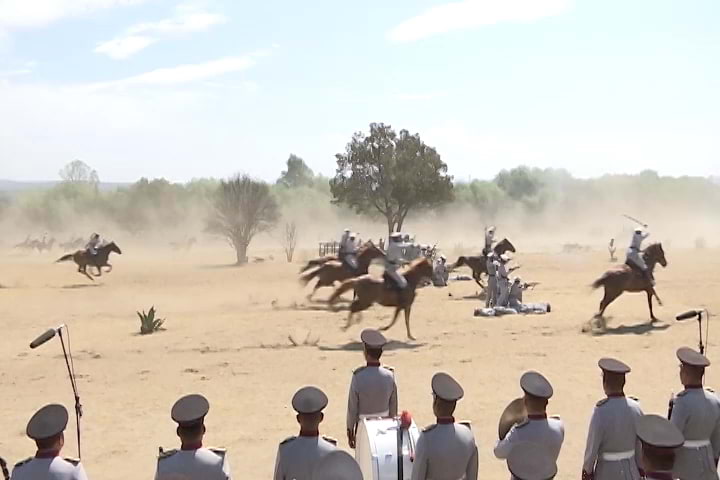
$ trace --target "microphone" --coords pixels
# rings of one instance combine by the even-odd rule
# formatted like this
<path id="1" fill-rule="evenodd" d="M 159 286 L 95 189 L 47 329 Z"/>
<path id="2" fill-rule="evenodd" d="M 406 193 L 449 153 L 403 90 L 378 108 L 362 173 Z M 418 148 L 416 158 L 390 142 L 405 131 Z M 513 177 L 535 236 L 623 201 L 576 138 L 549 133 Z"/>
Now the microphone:
<path id="1" fill-rule="evenodd" d="M 34 349 L 52 339 L 58 332 L 58 331 L 64 327 L 64 324 L 56 328 L 51 328 L 46 331 L 35 339 L 35 340 L 30 343 L 30 349 Z"/>
<path id="2" fill-rule="evenodd" d="M 701 314 L 702 314 L 703 310 L 691 310 L 684 313 L 680 314 L 676 316 L 676 320 L 680 321 L 690 319 L 696 317 Z"/>

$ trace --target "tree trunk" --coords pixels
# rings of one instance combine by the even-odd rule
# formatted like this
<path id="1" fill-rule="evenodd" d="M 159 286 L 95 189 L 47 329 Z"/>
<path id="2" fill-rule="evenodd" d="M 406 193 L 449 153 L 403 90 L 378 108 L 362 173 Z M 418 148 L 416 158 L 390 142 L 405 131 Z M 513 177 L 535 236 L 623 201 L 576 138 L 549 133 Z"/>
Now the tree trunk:
<path id="1" fill-rule="evenodd" d="M 242 265 L 247 263 L 247 244 L 243 243 L 235 243 L 236 255 L 236 265 Z"/>
<path id="2" fill-rule="evenodd" d="M 388 237 L 392 234 L 394 229 L 395 223 L 392 214 L 389 213 L 384 216 L 386 216 L 388 231 Z"/>

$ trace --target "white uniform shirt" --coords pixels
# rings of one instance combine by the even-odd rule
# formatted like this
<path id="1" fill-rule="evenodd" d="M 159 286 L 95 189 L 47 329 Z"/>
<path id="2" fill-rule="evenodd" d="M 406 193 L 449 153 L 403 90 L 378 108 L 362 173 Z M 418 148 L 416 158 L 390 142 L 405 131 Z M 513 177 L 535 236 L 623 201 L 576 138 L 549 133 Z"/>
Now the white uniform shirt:
<path id="1" fill-rule="evenodd" d="M 460 423 L 435 424 L 425 429 L 418 437 L 411 480 L 478 480 L 478 452 L 473 433 L 468 425 Z"/>
<path id="2" fill-rule="evenodd" d="M 172 450 L 159 455 L 155 480 L 230 480 L 230 470 L 224 450 L 217 449 L 200 448 L 196 450 Z"/>
<path id="3" fill-rule="evenodd" d="M 401 261 L 404 260 L 403 253 L 403 249 L 411 245 L 406 243 L 391 241 L 388 246 L 386 257 L 387 261 L 393 265 L 398 266 Z"/>
<path id="4" fill-rule="evenodd" d="M 327 454 L 337 449 L 333 439 L 329 439 L 319 436 L 301 436 L 297 437 L 291 437 L 283 441 L 280 445 L 277 453 L 274 480 L 311 480 L 313 470 L 319 461 Z"/>
<path id="5" fill-rule="evenodd" d="M 349 390 L 347 416 L 347 430 L 353 430 L 358 423 L 360 415 L 378 414 L 382 416 L 396 416 L 398 408 L 397 389 L 394 373 L 390 368 L 378 365 L 369 365 L 359 368 L 354 371 Z"/>
<path id="6" fill-rule="evenodd" d="M 644 240 L 649 236 L 649 233 L 639 233 L 635 232 L 633 235 L 630 246 L 631 249 L 640 251 L 639 250 L 641 249 L 641 245 Z"/>
<path id="7" fill-rule="evenodd" d="M 504 459 L 508 458 L 513 447 L 519 443 L 524 442 L 530 442 L 546 445 L 548 454 L 551 455 L 553 461 L 557 461 L 564 439 L 564 424 L 562 420 L 556 417 L 549 417 L 540 419 L 528 419 L 521 423 L 514 425 L 503 440 L 499 440 L 493 452 L 497 458 Z"/>
<path id="8" fill-rule="evenodd" d="M 12 473 L 11 480 L 87 480 L 87 476 L 81 463 L 74 460 L 68 460 L 57 456 L 50 458 L 34 458 L 28 459 L 15 465 Z"/>

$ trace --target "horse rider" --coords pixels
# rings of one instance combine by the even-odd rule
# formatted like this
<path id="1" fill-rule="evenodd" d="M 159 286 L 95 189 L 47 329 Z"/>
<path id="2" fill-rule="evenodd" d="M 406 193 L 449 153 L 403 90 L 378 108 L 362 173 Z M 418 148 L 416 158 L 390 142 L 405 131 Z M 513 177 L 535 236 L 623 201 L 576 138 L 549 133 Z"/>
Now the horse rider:
<path id="1" fill-rule="evenodd" d="M 644 260 L 641 255 L 641 246 L 643 241 L 650 235 L 649 232 L 645 232 L 639 227 L 635 229 L 632 237 L 631 242 L 626 255 L 626 262 L 629 266 L 637 268 L 647 279 L 654 287 L 655 282 Z"/>
<path id="2" fill-rule="evenodd" d="M 380 361 L 383 351 L 383 347 L 387 344 L 387 340 L 379 331 L 372 329 L 365 329 L 361 334 L 361 338 L 366 365 L 354 370 L 349 390 L 347 412 L 347 435 L 350 448 L 355 448 L 355 442 L 358 425 L 364 418 L 387 417 L 396 418 L 398 411 L 398 398 L 394 370 L 390 367 L 381 365 Z"/>
<path id="3" fill-rule="evenodd" d="M 645 470 L 644 480 L 661 480 L 678 478 L 673 474 L 673 466 L 677 463 L 676 456 L 682 449 L 684 438 L 678 428 L 669 421 L 658 415 L 644 415 L 638 419 L 636 424 L 637 436 L 642 446 L 642 464 Z"/>
<path id="4" fill-rule="evenodd" d="M 491 226 L 486 228 L 485 233 L 483 255 L 487 255 L 492 249 L 494 241 L 495 230 L 495 226 Z"/>
<path id="5" fill-rule="evenodd" d="M 644 415 L 637 400 L 626 396 L 624 390 L 626 376 L 631 370 L 629 366 L 619 360 L 611 358 L 601 358 L 598 363 L 602 373 L 602 382 L 605 398 L 597 402 L 591 418 L 587 439 L 582 474 L 582 480 L 614 480 L 619 479 L 640 480 L 642 464 L 637 445 L 636 421 Z"/>
<path id="6" fill-rule="evenodd" d="M 342 260 L 344 254 L 344 250 L 347 242 L 349 238 L 351 232 L 350 229 L 346 228 L 347 229 L 344 229 L 339 242 L 338 247 L 338 257 Z"/>
<path id="7" fill-rule="evenodd" d="M 403 249 L 407 248 L 410 245 L 402 241 L 402 235 L 398 232 L 391 234 L 388 240 L 388 246 L 385 258 L 385 274 L 394 282 L 396 287 L 403 291 L 407 286 L 407 281 L 397 270 L 405 260 L 403 256 Z"/>
<path id="8" fill-rule="evenodd" d="M 297 412 L 296 419 L 300 426 L 299 435 L 289 437 L 280 443 L 277 454 L 273 480 L 311 480 L 313 471 L 318 463 L 327 455 L 332 452 L 337 451 L 337 440 L 319 435 L 319 426 L 324 418 L 323 411 L 328 403 L 328 396 L 315 386 L 306 386 L 297 391 L 292 399 L 292 407 Z"/>
<path id="9" fill-rule="evenodd" d="M 353 272 L 356 272 L 358 268 L 357 255 L 357 244 L 356 242 L 357 234 L 353 232 L 350 232 L 345 240 L 345 243 L 341 247 L 341 260 L 344 266 Z"/>
<path id="10" fill-rule="evenodd" d="M 488 283 L 486 299 L 486 308 L 490 308 L 495 306 L 497 302 L 498 293 L 497 270 L 499 264 L 497 261 L 496 256 L 494 251 L 490 250 L 487 254 L 486 259 L 486 267 L 488 274 Z"/>
<path id="11" fill-rule="evenodd" d="M 84 469 L 79 460 L 66 458 L 64 459 L 59 456 L 64 444 L 64 434 L 68 421 L 68 412 L 62 405 L 52 404 L 42 408 L 34 414 L 27 425 L 26 432 L 27 436 L 36 442 L 37 450 L 35 456 L 27 459 L 16 464 L 13 470 L 11 480 L 36 480 L 40 479 L 57 480 L 87 480 L 88 478 Z"/>
<path id="12" fill-rule="evenodd" d="M 509 271 L 506 265 L 509 261 L 509 257 L 505 254 L 501 254 L 496 264 L 498 292 L 498 296 L 496 306 L 507 307 L 509 295 Z"/>
<path id="13" fill-rule="evenodd" d="M 433 284 L 438 287 L 445 287 L 448 285 L 449 273 L 446 263 L 446 257 L 443 253 L 438 259 L 435 263 L 433 271 Z"/>
<path id="14" fill-rule="evenodd" d="M 446 373 L 437 373 L 432 377 L 431 385 L 433 396 L 433 412 L 436 417 L 436 423 L 423 429 L 417 440 L 411 480 L 449 480 L 454 479 L 477 480 L 478 476 L 478 449 L 469 422 L 456 422 L 454 416 L 457 403 L 464 395 L 464 390 L 456 380 Z"/>
<path id="15" fill-rule="evenodd" d="M 685 389 L 677 394 L 673 401 L 669 419 L 683 434 L 684 440 L 682 447 L 677 452 L 673 471 L 674 477 L 683 480 L 718 480 L 717 465 L 720 454 L 720 400 L 715 393 L 702 387 L 705 370 L 710 364 L 708 358 L 688 347 L 679 348 L 676 354 L 681 363 L 679 377 Z"/>
<path id="16" fill-rule="evenodd" d="M 101 242 L 100 236 L 98 233 L 93 233 L 90 238 L 90 239 L 86 245 L 86 251 L 87 251 L 92 255 L 97 255 L 97 248 L 100 244 Z"/>
<path id="17" fill-rule="evenodd" d="M 176 432 L 181 442 L 181 448 L 161 452 L 158 458 L 155 480 L 171 480 L 179 477 L 190 480 L 231 480 L 229 463 L 225 449 L 207 448 L 202 446 L 203 440 L 206 430 L 204 420 L 209 410 L 209 401 L 201 395 L 191 394 L 183 397 L 176 401 L 171 410 L 171 419 L 178 424 Z"/>

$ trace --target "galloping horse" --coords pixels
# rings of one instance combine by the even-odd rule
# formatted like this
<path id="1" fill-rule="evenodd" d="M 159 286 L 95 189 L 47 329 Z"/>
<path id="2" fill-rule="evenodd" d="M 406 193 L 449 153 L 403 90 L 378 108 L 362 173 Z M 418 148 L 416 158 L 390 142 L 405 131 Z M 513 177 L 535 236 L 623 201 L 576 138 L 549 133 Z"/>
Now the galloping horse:
<path id="1" fill-rule="evenodd" d="M 604 286 L 604 297 L 600 303 L 599 311 L 594 317 L 601 318 L 609 305 L 624 292 L 646 292 L 651 320 L 651 324 L 658 320 L 653 314 L 652 296 L 656 297 L 660 306 L 662 302 L 651 283 L 642 273 L 625 264 L 606 272 L 592 284 L 593 289 Z M 657 262 L 664 268 L 667 264 L 664 251 L 661 243 L 655 243 L 648 246 L 642 254 L 651 276 Z"/>
<path id="2" fill-rule="evenodd" d="M 83 274 L 94 281 L 93 277 L 87 272 L 87 266 L 94 266 L 98 273 L 94 276 L 101 276 L 102 272 L 101 267 L 109 267 L 106 273 L 112 272 L 112 265 L 108 263 L 109 254 L 113 252 L 119 254 L 123 254 L 114 241 L 97 247 L 97 254 L 93 255 L 86 250 L 79 250 L 74 253 L 65 255 L 58 259 L 56 263 L 73 260 L 78 266 L 78 272 Z"/>
<path id="3" fill-rule="evenodd" d="M 450 271 L 462 266 L 468 266 L 472 271 L 473 279 L 484 289 L 484 285 L 480 282 L 481 274 L 487 274 L 487 256 L 482 255 L 480 256 L 460 256 L 456 262 L 450 266 Z M 497 255 L 501 255 L 509 251 L 515 253 L 516 251 L 514 245 L 507 239 L 503 239 L 494 246 L 493 250 Z"/>
<path id="4" fill-rule="evenodd" d="M 426 257 L 421 257 L 412 261 L 409 267 L 403 274 L 407 282 L 407 287 L 401 291 L 388 284 L 387 280 L 379 280 L 367 275 L 347 280 L 336 288 L 329 300 L 331 306 L 344 292 L 354 289 L 356 297 L 350 306 L 350 310 L 344 330 L 351 326 L 353 317 L 356 313 L 366 310 L 375 303 L 382 305 L 396 308 L 391 323 L 379 330 L 387 330 L 396 324 L 400 311 L 404 311 L 408 339 L 415 340 L 410 331 L 410 318 L 411 308 L 416 296 L 416 290 L 423 280 L 432 276 L 433 269 L 430 261 Z"/>
<path id="5" fill-rule="evenodd" d="M 372 241 L 368 241 L 368 243 L 361 247 L 357 255 L 357 261 L 358 265 L 357 272 L 352 272 L 344 265 L 339 261 L 330 260 L 319 266 L 307 271 L 300 276 L 300 280 L 303 285 L 307 285 L 313 278 L 319 278 L 312 291 L 307 297 L 309 301 L 319 288 L 331 286 L 338 281 L 343 281 L 360 275 L 364 275 L 368 273 L 368 269 L 372 260 L 384 256 L 384 252 L 372 243 Z"/>

